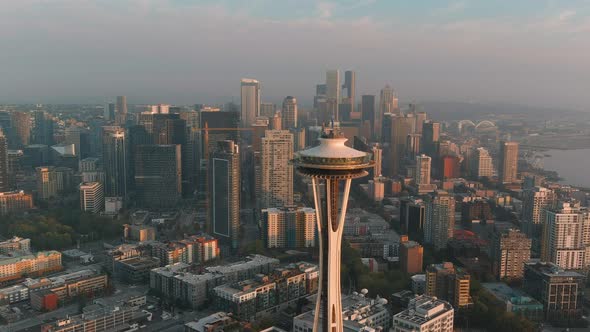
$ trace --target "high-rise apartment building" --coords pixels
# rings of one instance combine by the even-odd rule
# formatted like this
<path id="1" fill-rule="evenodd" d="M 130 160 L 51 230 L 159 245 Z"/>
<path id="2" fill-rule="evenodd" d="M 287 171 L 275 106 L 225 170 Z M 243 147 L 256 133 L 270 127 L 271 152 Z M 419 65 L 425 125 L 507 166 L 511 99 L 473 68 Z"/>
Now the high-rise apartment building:
<path id="1" fill-rule="evenodd" d="M 306 248 L 315 246 L 316 228 L 316 217 L 315 210 L 310 208 L 283 207 L 285 208 L 271 208 L 262 210 L 262 230 L 266 248 Z"/>
<path id="2" fill-rule="evenodd" d="M 97 213 L 104 209 L 104 194 L 103 185 L 99 182 L 84 182 L 79 185 L 80 196 L 80 200 L 81 210 L 86 212 Z"/>
<path id="3" fill-rule="evenodd" d="M 121 197 L 125 198 L 127 194 L 128 179 L 129 175 L 127 137 L 125 130 L 117 126 L 103 127 L 103 165 L 105 172 L 105 197 Z"/>
<path id="4" fill-rule="evenodd" d="M 9 166 L 8 163 L 8 146 L 6 138 L 1 128 L 0 129 L 0 192 L 5 192 L 10 190 L 9 176 L 8 171 Z"/>
<path id="5" fill-rule="evenodd" d="M 433 264 L 427 267 L 426 272 L 426 295 L 433 296 L 451 302 L 454 308 L 461 309 L 468 307 L 472 303 L 470 295 L 470 275 L 464 272 L 460 269 L 456 267 L 450 262 L 444 262 L 440 264 Z"/>
<path id="6" fill-rule="evenodd" d="M 485 148 L 481 147 L 475 150 L 472 161 L 471 172 L 473 176 L 480 178 L 484 177 L 488 177 L 488 178 L 493 176 L 493 165 L 492 158 L 489 153 Z"/>
<path id="7" fill-rule="evenodd" d="M 241 179 L 240 174 L 240 154 L 239 147 L 232 141 L 228 140 L 218 142 L 218 148 L 212 152 L 209 160 L 208 193 L 209 200 L 208 209 L 209 226 L 211 233 L 223 243 L 234 249 L 238 247 L 240 220 L 240 183 Z"/>
<path id="8" fill-rule="evenodd" d="M 414 241 L 410 241 L 407 235 L 401 235 L 400 239 L 399 256 L 400 265 L 403 272 L 410 275 L 420 273 L 423 271 L 423 247 L 418 243 Z"/>
<path id="9" fill-rule="evenodd" d="M 268 130 L 262 139 L 261 170 L 261 190 L 260 195 L 256 196 L 260 198 L 260 207 L 265 208 L 289 206 L 293 204 L 293 167 L 290 163 L 293 157 L 293 136 L 289 131 L 283 130 Z"/>
<path id="10" fill-rule="evenodd" d="M 533 240 L 533 249 L 538 252 L 540 249 L 540 241 L 542 236 L 543 220 L 545 213 L 545 209 L 551 209 L 556 207 L 557 203 L 557 195 L 553 190 L 542 187 L 534 187 L 523 191 L 522 227 L 522 229 L 527 236 Z"/>
<path id="11" fill-rule="evenodd" d="M 545 216 L 543 220 L 544 224 L 541 245 L 541 257 L 542 261 L 554 263 L 561 268 L 568 270 L 580 270 L 585 269 L 590 266 L 590 257 L 586 260 L 586 252 L 590 252 L 590 219 L 587 211 L 580 208 L 579 203 L 567 202 L 563 202 L 556 208 L 544 210 Z"/>
<path id="12" fill-rule="evenodd" d="M 449 239 L 452 238 L 455 224 L 455 198 L 446 191 L 438 190 L 429 200 L 426 205 L 425 235 L 425 241 L 432 244 L 437 251 L 445 248 Z"/>
<path id="13" fill-rule="evenodd" d="M 281 122 L 282 120 L 281 128 L 285 130 L 289 130 L 293 128 L 298 128 L 298 119 L 297 102 L 296 98 L 291 96 L 287 96 L 283 101 L 281 115 Z"/>
<path id="14" fill-rule="evenodd" d="M 582 315 L 582 306 L 585 277 L 581 274 L 569 271 L 565 271 L 556 265 L 551 263 L 533 262 L 525 263 L 524 280 L 524 290 L 536 299 L 543 304 L 544 309 L 547 320 L 573 320 L 580 319 Z"/>
<path id="15" fill-rule="evenodd" d="M 17 147 L 21 148 L 30 144 L 31 137 L 32 121 L 30 113 L 26 112 L 12 112 L 11 117 L 12 127 L 14 128 L 16 136 L 18 142 Z"/>
<path id="16" fill-rule="evenodd" d="M 504 183 L 514 183 L 518 178 L 518 164 L 519 146 L 517 142 L 510 142 L 502 141 L 500 144 L 499 178 Z"/>
<path id="17" fill-rule="evenodd" d="M 423 154 L 416 157 L 416 172 L 415 181 L 416 185 L 426 185 L 430 184 L 431 172 L 431 157 Z"/>
<path id="18" fill-rule="evenodd" d="M 241 123 L 243 127 L 248 127 L 255 122 L 256 117 L 260 116 L 260 107 L 261 89 L 259 81 L 252 79 L 247 79 L 245 78 L 241 80 Z"/>
<path id="19" fill-rule="evenodd" d="M 524 274 L 524 264 L 530 260 L 531 248 L 531 240 L 523 233 L 514 229 L 510 229 L 503 232 L 495 234 L 494 241 L 492 248 L 492 256 L 495 275 L 498 279 L 521 280 Z"/>
<path id="20" fill-rule="evenodd" d="M 146 207 L 171 208 L 175 206 L 181 198 L 182 190 L 181 146 L 177 144 L 171 144 L 169 145 L 143 145 L 137 146 L 134 160 L 136 196 L 139 203 Z"/>
<path id="21" fill-rule="evenodd" d="M 407 309 L 393 316 L 393 325 L 389 332 L 454 332 L 454 309 L 449 303 L 438 298 L 424 295 L 411 299 Z"/>

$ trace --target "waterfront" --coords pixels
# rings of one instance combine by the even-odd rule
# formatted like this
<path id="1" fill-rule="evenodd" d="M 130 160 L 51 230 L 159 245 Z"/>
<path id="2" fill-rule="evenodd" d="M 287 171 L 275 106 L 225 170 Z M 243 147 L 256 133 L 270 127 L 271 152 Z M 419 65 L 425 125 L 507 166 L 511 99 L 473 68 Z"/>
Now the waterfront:
<path id="1" fill-rule="evenodd" d="M 545 170 L 556 171 L 562 180 L 561 183 L 582 187 L 590 188 L 590 174 L 589 170 L 590 164 L 590 149 L 581 149 L 577 150 L 549 150 L 543 151 L 544 156 L 543 161 L 543 166 Z"/>

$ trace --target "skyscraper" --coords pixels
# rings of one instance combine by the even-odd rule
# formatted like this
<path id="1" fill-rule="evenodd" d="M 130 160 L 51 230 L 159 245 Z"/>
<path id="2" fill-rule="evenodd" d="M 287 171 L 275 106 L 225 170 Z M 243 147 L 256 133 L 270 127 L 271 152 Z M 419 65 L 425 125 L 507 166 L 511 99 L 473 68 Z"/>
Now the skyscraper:
<path id="1" fill-rule="evenodd" d="M 327 115 L 332 119 L 338 122 L 338 108 L 340 101 L 340 88 L 341 90 L 339 71 L 337 70 L 328 70 L 326 73 L 326 107 Z"/>
<path id="2" fill-rule="evenodd" d="M 6 192 L 10 190 L 9 178 L 8 173 L 8 150 L 7 141 L 5 135 L 0 127 L 0 192 Z"/>
<path id="3" fill-rule="evenodd" d="M 432 120 L 428 120 L 423 124 L 422 135 L 422 149 L 424 153 L 432 157 L 436 156 L 436 145 L 440 139 L 440 123 L 431 121 Z"/>
<path id="4" fill-rule="evenodd" d="M 245 78 L 241 80 L 241 121 L 242 127 L 248 127 L 255 122 L 255 118 L 260 115 L 260 95 L 261 91 L 260 84 L 257 80 Z"/>
<path id="5" fill-rule="evenodd" d="M 438 190 L 429 200 L 426 205 L 425 239 L 425 242 L 432 243 L 436 250 L 440 250 L 446 248 L 448 239 L 452 238 L 455 224 L 455 198 L 446 191 Z"/>
<path id="6" fill-rule="evenodd" d="M 314 110 L 316 111 L 320 111 L 324 105 L 326 101 L 326 98 L 327 88 L 326 84 L 317 84 L 316 87 L 316 94 L 314 97 Z"/>
<path id="7" fill-rule="evenodd" d="M 416 176 L 415 181 L 416 185 L 425 185 L 430 184 L 431 172 L 431 157 L 423 154 L 416 157 Z"/>
<path id="8" fill-rule="evenodd" d="M 391 124 L 390 139 L 390 148 L 389 157 L 390 159 L 388 164 L 389 168 L 388 176 L 394 176 L 399 174 L 402 166 L 401 161 L 407 149 L 407 136 L 411 133 L 413 126 L 412 118 L 401 115 L 391 115 L 388 120 Z"/>
<path id="9" fill-rule="evenodd" d="M 182 190 L 181 151 L 181 146 L 177 144 L 171 144 L 167 145 L 140 145 L 136 147 L 136 152 L 134 158 L 135 182 L 136 194 L 138 202 L 145 207 L 170 208 L 174 207 L 181 198 Z"/>
<path id="10" fill-rule="evenodd" d="M 345 72 L 345 80 L 343 86 L 342 84 L 342 88 L 346 90 L 346 96 L 350 101 L 354 108 L 356 89 L 356 75 L 354 71 L 348 70 L 346 71 Z"/>
<path id="11" fill-rule="evenodd" d="M 341 100 L 340 99 L 340 80 L 339 71 L 337 70 L 328 70 L 326 73 L 326 97 L 329 99 L 333 99 L 337 101 Z"/>
<path id="12" fill-rule="evenodd" d="M 380 92 L 379 109 L 379 114 L 383 115 L 387 113 L 397 113 L 398 109 L 397 110 L 397 105 L 395 102 L 395 97 L 393 87 L 392 89 L 388 83 Z"/>
<path id="13" fill-rule="evenodd" d="M 387 84 L 380 92 L 379 105 L 376 112 L 375 117 L 375 126 L 374 131 L 378 138 L 380 138 L 382 134 L 383 120 L 383 115 L 389 113 L 393 113 L 397 114 L 399 112 L 399 108 L 397 106 L 397 100 L 395 97 L 393 89 Z"/>
<path id="14" fill-rule="evenodd" d="M 531 240 L 523 233 L 514 229 L 495 234 L 494 241 L 492 248 L 492 256 L 495 275 L 499 279 L 522 280 L 524 272 L 524 264 L 530 260 L 531 246 Z"/>
<path id="15" fill-rule="evenodd" d="M 70 144 L 74 144 L 75 148 L 75 153 L 79 160 L 89 157 L 90 153 L 89 149 L 90 147 L 90 134 L 86 128 L 78 127 L 80 126 L 71 125 L 65 129 L 65 143 Z"/>
<path id="16" fill-rule="evenodd" d="M 499 174 L 500 180 L 504 183 L 514 183 L 517 179 L 519 146 L 517 142 L 510 142 L 502 141 L 500 144 L 500 151 Z"/>
<path id="17" fill-rule="evenodd" d="M 291 96 L 287 96 L 284 100 L 282 105 L 281 118 L 282 120 L 281 129 L 288 130 L 298 127 L 298 119 L 297 102 L 296 98 Z"/>
<path id="18" fill-rule="evenodd" d="M 274 117 L 276 110 L 276 106 L 274 103 L 270 103 L 266 102 L 260 104 L 260 116 L 270 118 Z"/>
<path id="19" fill-rule="evenodd" d="M 369 154 L 344 146 L 347 139 L 332 130 L 329 134 L 323 135 L 318 146 L 298 152 L 293 162 L 301 174 L 310 177 L 312 181 L 316 212 L 318 220 L 320 244 L 320 281 L 316 305 L 313 331 L 320 331 L 343 332 L 343 317 L 340 276 L 341 272 L 341 241 L 348 200 L 352 179 L 362 177 L 368 174 L 365 169 L 372 167 L 372 162 Z M 339 181 L 344 181 L 344 191 L 340 205 Z"/>
<path id="20" fill-rule="evenodd" d="M 31 141 L 34 145 L 35 144 L 53 145 L 53 119 L 49 114 L 42 110 L 37 110 L 32 112 L 32 118 Z"/>
<path id="21" fill-rule="evenodd" d="M 103 116 L 106 121 L 113 121 L 115 120 L 116 110 L 116 104 L 114 103 L 107 103 L 104 107 L 104 109 Z"/>
<path id="22" fill-rule="evenodd" d="M 209 162 L 210 166 L 208 179 L 209 183 L 208 188 L 209 207 L 208 215 L 210 232 L 223 243 L 234 249 L 238 248 L 240 218 L 240 152 L 238 146 L 231 140 L 217 142 L 217 148 L 212 152 Z"/>
<path id="23" fill-rule="evenodd" d="M 408 159 L 413 160 L 418 156 L 420 155 L 421 144 L 421 134 L 414 133 L 410 133 L 407 137 L 406 148 L 406 155 Z"/>
<path id="24" fill-rule="evenodd" d="M 115 126 L 107 126 L 103 128 L 103 165 L 105 172 L 105 197 L 121 197 L 125 198 L 127 196 L 128 174 L 129 170 L 127 149 L 126 133 L 121 127 Z"/>
<path id="25" fill-rule="evenodd" d="M 116 107 L 115 122 L 117 125 L 124 126 L 127 120 L 127 105 L 126 96 L 117 96 L 116 101 Z"/>
<path id="26" fill-rule="evenodd" d="M 265 208 L 289 206 L 293 204 L 293 166 L 289 163 L 293 156 L 293 136 L 288 130 L 268 130 L 262 139 L 261 170 L 261 194 L 256 196 L 260 198 L 261 208 Z"/>
<path id="27" fill-rule="evenodd" d="M 377 115 L 375 111 L 375 95 L 362 95 L 361 100 L 361 119 L 362 123 L 370 122 L 370 129 L 371 133 L 374 133 L 376 129 L 375 126 L 376 121 L 382 119 L 377 119 Z M 373 134 L 371 137 L 367 137 L 368 139 L 372 139 Z"/>

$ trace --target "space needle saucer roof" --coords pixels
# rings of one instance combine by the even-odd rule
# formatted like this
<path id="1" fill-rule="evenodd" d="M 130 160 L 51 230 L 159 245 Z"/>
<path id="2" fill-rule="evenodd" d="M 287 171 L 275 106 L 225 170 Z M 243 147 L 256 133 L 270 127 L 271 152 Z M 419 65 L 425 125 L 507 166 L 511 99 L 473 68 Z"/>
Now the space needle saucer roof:
<path id="1" fill-rule="evenodd" d="M 356 171 L 368 168 L 373 167 L 374 163 L 371 159 L 371 154 L 345 146 L 346 138 L 332 132 L 319 138 L 320 145 L 296 153 L 293 162 L 300 172 L 307 173 L 306 170 L 347 171 Z"/>

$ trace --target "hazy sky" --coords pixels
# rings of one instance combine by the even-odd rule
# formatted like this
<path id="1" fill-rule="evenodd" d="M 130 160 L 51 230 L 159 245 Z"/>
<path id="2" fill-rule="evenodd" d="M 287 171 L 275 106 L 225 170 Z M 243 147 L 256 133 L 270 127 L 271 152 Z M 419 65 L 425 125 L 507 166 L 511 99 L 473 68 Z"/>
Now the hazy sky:
<path id="1" fill-rule="evenodd" d="M 376 94 L 387 82 L 393 86 L 402 100 L 491 101 L 588 109 L 588 91 L 590 87 L 590 0 L 481 0 L 457 1 L 357 0 L 343 1 L 279 0 L 201 1 L 183 0 L 1 0 L 0 5 L 0 102 L 69 102 L 102 101 L 119 94 L 125 94 L 132 103 L 180 103 L 213 102 L 239 95 L 239 80 L 243 77 L 258 78 L 263 84 L 263 100 L 274 100 L 289 94 L 308 101 L 314 93 L 315 84 L 324 80 L 325 70 L 335 68 L 357 70 L 358 94 Z"/>

